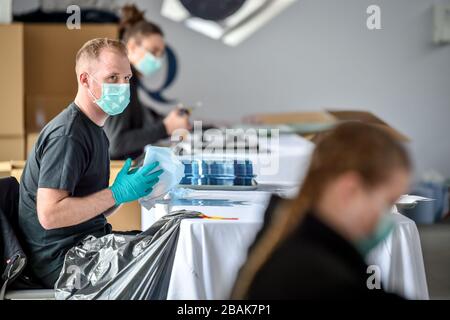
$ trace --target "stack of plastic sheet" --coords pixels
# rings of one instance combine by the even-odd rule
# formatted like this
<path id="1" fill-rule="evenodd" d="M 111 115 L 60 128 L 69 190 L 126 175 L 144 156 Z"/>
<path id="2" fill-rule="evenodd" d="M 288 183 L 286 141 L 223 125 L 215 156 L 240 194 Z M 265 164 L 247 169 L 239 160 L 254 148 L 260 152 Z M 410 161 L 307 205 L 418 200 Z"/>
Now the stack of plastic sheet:
<path id="1" fill-rule="evenodd" d="M 185 175 L 180 184 L 189 185 L 206 185 L 229 186 L 251 186 L 254 178 L 252 161 L 248 160 L 184 160 L 183 163 L 185 167 L 184 171 Z"/>

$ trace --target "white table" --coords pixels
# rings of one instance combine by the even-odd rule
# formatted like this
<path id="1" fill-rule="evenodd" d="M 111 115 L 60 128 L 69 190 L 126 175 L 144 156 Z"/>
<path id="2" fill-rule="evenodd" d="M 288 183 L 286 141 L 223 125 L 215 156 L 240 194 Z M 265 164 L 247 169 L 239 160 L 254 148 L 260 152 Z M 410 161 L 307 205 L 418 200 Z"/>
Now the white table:
<path id="1" fill-rule="evenodd" d="M 245 262 L 247 251 L 263 223 L 263 216 L 270 196 L 268 192 L 253 191 L 239 192 L 211 191 L 203 192 L 197 191 L 187 197 L 193 200 L 176 203 L 170 206 L 169 211 L 182 209 L 195 210 L 211 216 L 238 217 L 237 221 L 206 220 L 194 219 L 184 220 L 181 224 L 177 250 L 174 262 L 168 294 L 168 299 L 227 299 L 241 265 Z M 368 264 L 377 264 L 381 270 L 381 279 L 386 289 L 409 298 L 428 299 L 428 294 L 419 235 L 414 222 L 400 214 L 396 214 L 397 225 L 392 235 L 376 248 L 369 256 Z M 279 169 L 275 174 L 271 173 L 264 175 L 264 159 L 257 158 L 261 155 L 251 155 L 259 181 L 267 183 L 285 183 L 289 185 L 300 182 L 304 177 L 313 147 L 311 143 L 297 136 L 280 136 L 279 154 Z M 142 209 L 142 228 L 146 230 L 158 217 L 159 213 Z M 194 199 L 213 200 L 200 202 Z M 222 205 L 230 200 L 230 205 Z M 237 204 L 238 200 L 245 203 Z"/>
<path id="2" fill-rule="evenodd" d="M 227 299 L 239 270 L 246 258 L 248 248 L 252 243 L 263 222 L 263 217 L 270 195 L 266 192 L 251 191 L 247 192 L 212 191 L 204 192 L 195 191 L 189 198 L 196 199 L 229 199 L 233 201 L 248 200 L 247 204 L 232 206 L 199 205 L 195 203 L 188 205 L 184 203 L 177 205 L 171 206 L 171 210 L 183 209 L 200 211 L 206 215 L 239 218 L 235 221 L 221 220 L 190 219 L 182 221 L 171 278 L 168 291 L 168 299 Z M 414 299 L 429 299 L 419 236 L 415 223 L 411 220 L 397 213 L 393 213 L 396 223 L 396 227 L 392 235 L 371 252 L 367 262 L 380 267 L 382 282 L 386 290 Z"/>
<path id="3" fill-rule="evenodd" d="M 199 211 L 209 216 L 217 216 L 229 218 L 239 218 L 239 220 L 225 220 L 187 219 L 181 222 L 180 231 L 168 293 L 168 299 L 227 299 L 229 295 L 240 267 L 246 260 L 248 246 L 253 242 L 256 234 L 262 226 L 264 213 L 271 195 L 269 192 L 253 191 L 242 192 L 224 191 L 195 191 L 188 197 L 194 199 L 228 199 L 237 205 L 199 205 L 195 203 L 189 207 L 185 203 L 169 207 L 171 211 L 181 209 Z"/>
<path id="4" fill-rule="evenodd" d="M 245 262 L 248 246 L 254 241 L 255 230 L 259 230 L 262 224 L 254 221 L 221 221 L 205 220 L 201 221 L 193 220 L 182 221 L 179 240 L 168 291 L 168 299 L 195 299 L 199 300 L 210 299 L 227 299 L 230 293 L 239 268 Z"/>
<path id="5" fill-rule="evenodd" d="M 429 295 L 427 285 L 424 265 L 419 234 L 415 222 L 399 213 L 394 213 L 396 227 L 390 236 L 378 246 L 372 250 L 367 259 L 367 263 L 379 266 L 381 270 L 381 279 L 384 286 L 385 290 L 398 293 L 410 299 L 429 300 Z"/>

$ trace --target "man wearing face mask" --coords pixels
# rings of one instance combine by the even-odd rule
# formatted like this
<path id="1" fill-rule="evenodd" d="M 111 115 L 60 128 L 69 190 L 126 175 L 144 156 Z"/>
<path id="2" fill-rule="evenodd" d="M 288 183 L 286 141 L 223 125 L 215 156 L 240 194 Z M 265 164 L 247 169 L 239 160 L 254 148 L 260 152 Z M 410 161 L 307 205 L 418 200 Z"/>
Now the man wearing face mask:
<path id="1" fill-rule="evenodd" d="M 107 39 L 93 39 L 85 44 L 79 51 L 76 57 L 76 72 L 78 84 L 78 91 L 74 101 L 42 130 L 30 154 L 21 178 L 19 209 L 19 224 L 24 240 L 24 246 L 28 259 L 29 272 L 43 285 L 49 288 L 53 286 L 59 275 L 67 251 L 89 235 L 100 237 L 112 232 L 111 227 L 107 222 L 105 216 L 109 215 L 122 203 L 136 200 L 151 193 L 153 187 L 158 181 L 161 170 L 156 171 L 157 162 L 138 169 L 130 170 L 131 159 L 128 159 L 112 185 L 109 188 L 109 142 L 103 130 L 103 126 L 108 117 L 117 115 L 125 110 L 129 102 L 129 81 L 132 75 L 125 46 L 119 41 Z"/>
<path id="2" fill-rule="evenodd" d="M 124 159 L 128 157 L 135 158 L 141 155 L 146 145 L 155 143 L 159 140 L 167 138 L 177 129 L 190 129 L 189 118 L 188 114 L 178 109 L 174 109 L 166 117 L 159 114 L 139 101 L 138 94 L 139 78 L 150 77 L 156 73 L 161 67 L 165 48 L 165 43 L 162 30 L 156 25 L 145 20 L 142 13 L 133 5 L 127 5 L 122 9 L 121 38 L 126 45 L 131 66 L 134 77 L 130 80 L 131 98 L 130 105 L 121 115 L 108 119 L 105 125 L 105 131 L 110 141 L 110 153 L 112 159 Z"/>

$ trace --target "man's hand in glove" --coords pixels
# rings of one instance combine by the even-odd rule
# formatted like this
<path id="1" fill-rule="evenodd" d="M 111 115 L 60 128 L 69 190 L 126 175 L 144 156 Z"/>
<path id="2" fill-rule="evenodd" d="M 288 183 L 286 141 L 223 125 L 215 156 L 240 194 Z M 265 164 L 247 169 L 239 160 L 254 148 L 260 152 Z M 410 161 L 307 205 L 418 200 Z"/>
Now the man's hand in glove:
<path id="1" fill-rule="evenodd" d="M 160 164 L 157 162 L 152 163 L 137 169 L 130 170 L 132 160 L 129 157 L 126 161 L 123 167 L 117 176 L 113 184 L 110 188 L 113 194 L 114 199 L 117 205 L 127 202 L 134 201 L 151 193 L 155 184 L 159 181 L 158 177 L 163 173 L 163 170 L 159 170 L 155 172 L 150 172 L 153 170 Z"/>

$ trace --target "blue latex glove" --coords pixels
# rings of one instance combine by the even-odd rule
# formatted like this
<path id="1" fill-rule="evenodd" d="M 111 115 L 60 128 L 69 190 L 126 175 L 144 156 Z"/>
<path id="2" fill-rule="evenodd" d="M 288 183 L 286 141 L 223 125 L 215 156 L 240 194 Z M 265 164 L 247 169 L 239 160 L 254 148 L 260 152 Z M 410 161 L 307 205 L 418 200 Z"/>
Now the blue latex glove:
<path id="1" fill-rule="evenodd" d="M 113 184 L 110 188 L 113 194 L 114 199 L 117 205 L 127 202 L 134 201 L 151 193 L 154 185 L 159 181 L 158 177 L 162 174 L 163 170 L 159 170 L 155 172 L 149 173 L 153 170 L 160 164 L 157 162 L 152 163 L 137 169 L 130 170 L 132 160 L 129 157 L 126 161 L 123 167 L 118 174 Z"/>

